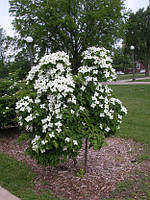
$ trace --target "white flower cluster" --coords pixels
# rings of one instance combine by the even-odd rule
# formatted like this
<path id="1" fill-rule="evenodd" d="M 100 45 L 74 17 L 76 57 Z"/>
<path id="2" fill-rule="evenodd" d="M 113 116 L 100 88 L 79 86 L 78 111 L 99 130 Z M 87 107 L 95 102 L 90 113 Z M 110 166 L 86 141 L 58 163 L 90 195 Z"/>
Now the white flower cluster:
<path id="1" fill-rule="evenodd" d="M 22 125 L 26 122 L 34 121 L 39 116 L 41 127 L 41 134 L 45 134 L 45 135 L 49 140 L 53 140 L 56 134 L 60 134 L 63 131 L 62 114 L 63 111 L 69 109 L 67 106 L 76 105 L 76 98 L 73 93 L 75 85 L 71 72 L 71 67 L 67 67 L 70 65 L 69 58 L 64 52 L 57 52 L 44 57 L 40 60 L 40 64 L 32 68 L 27 78 L 27 83 L 29 84 L 31 80 L 37 95 L 34 101 L 27 96 L 17 102 L 16 106 L 17 112 L 26 112 L 26 116 L 20 117 L 19 124 Z M 41 138 L 36 136 L 32 141 L 33 149 L 35 152 L 39 146 L 46 143 L 40 139 Z M 36 105 L 39 109 L 38 114 L 37 112 L 31 113 L 32 105 Z M 31 130 L 34 128 L 30 126 L 26 125 L 26 129 Z M 46 151 L 42 145 L 42 154 Z M 44 113 L 47 115 L 40 116 L 40 113 Z M 78 109 L 82 111 L 85 109 L 82 107 Z M 35 73 L 37 78 L 34 80 Z M 77 144 L 77 140 L 76 143 L 73 139 L 73 143 Z M 24 123 L 22 121 L 24 117 Z M 44 100 L 43 98 L 44 95 Z M 72 111 L 73 113 L 73 108 Z"/>
<path id="2" fill-rule="evenodd" d="M 27 110 L 29 114 L 31 111 L 31 107 L 28 105 L 31 103 L 33 103 L 33 101 L 29 96 L 25 96 L 24 98 L 17 102 L 16 103 L 16 109 L 18 113 L 18 110 L 22 112 L 25 112 L 23 111 Z"/>
<path id="3" fill-rule="evenodd" d="M 116 75 L 115 71 L 112 67 L 111 62 L 112 64 L 112 59 L 111 59 L 109 51 L 104 48 L 89 47 L 85 52 L 84 50 L 83 55 L 82 53 L 83 59 L 84 67 L 80 67 L 79 72 L 84 73 L 91 72 L 92 70 L 92 74 L 100 75 L 100 80 L 101 82 L 106 81 L 110 82 L 116 79 Z M 88 65 L 89 60 L 91 60 L 90 67 Z M 88 77 L 87 77 L 88 79 L 90 78 Z"/>
<path id="4" fill-rule="evenodd" d="M 107 86 L 108 85 L 104 85 L 100 82 L 104 81 L 111 81 L 116 78 L 115 77 L 115 72 L 111 65 L 112 60 L 111 59 L 109 55 L 109 51 L 103 48 L 99 48 L 91 47 L 86 50 L 83 54 L 83 60 L 84 66 L 79 68 L 79 73 L 82 74 L 84 81 L 80 89 L 81 90 L 80 95 L 84 97 L 85 91 L 89 91 L 92 86 L 93 88 L 93 95 L 91 95 L 91 103 L 90 107 L 99 113 L 99 120 L 100 126 L 99 126 L 101 130 L 107 132 L 111 132 L 111 127 L 112 122 L 115 122 L 117 127 L 119 127 L 119 125 L 122 121 L 122 116 L 126 114 L 127 114 L 127 109 L 123 106 L 121 101 L 118 99 L 112 97 L 112 89 Z M 119 107 L 118 111 L 119 113 L 120 114 L 116 115 L 116 107 Z M 101 123 L 100 122 L 104 122 L 104 125 Z M 100 76 L 101 80 L 98 80 Z M 108 127 L 107 123 L 110 125 Z M 110 121 L 110 122 L 109 124 L 108 121 Z"/>
<path id="5" fill-rule="evenodd" d="M 31 70 L 30 70 L 26 80 L 27 80 L 27 84 L 29 84 L 29 81 L 32 80 L 33 80 L 33 77 L 34 79 L 36 73 L 39 72 L 40 69 L 42 65 L 50 64 L 50 63 L 54 65 L 58 64 L 56 63 L 60 61 L 62 62 L 62 61 L 66 64 L 64 65 L 70 66 L 69 57 L 65 52 L 60 52 L 59 50 L 59 52 L 52 54 L 54 53 L 45 56 L 39 61 L 39 65 L 33 66 Z M 58 66 L 57 66 L 59 70 L 59 66 L 61 66 L 60 62 Z M 54 72 L 55 74 L 55 69 Z M 52 72 L 51 70 L 50 72 Z"/>

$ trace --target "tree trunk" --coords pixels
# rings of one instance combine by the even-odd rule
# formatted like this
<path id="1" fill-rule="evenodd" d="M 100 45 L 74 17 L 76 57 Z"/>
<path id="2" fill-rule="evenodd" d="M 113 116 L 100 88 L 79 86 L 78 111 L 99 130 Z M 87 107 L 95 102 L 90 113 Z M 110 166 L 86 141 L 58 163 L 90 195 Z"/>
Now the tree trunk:
<path id="1" fill-rule="evenodd" d="M 147 64 L 145 68 L 145 76 L 149 76 L 149 65 Z"/>
<path id="2" fill-rule="evenodd" d="M 84 164 L 85 174 L 87 171 L 87 163 L 88 149 L 88 139 L 86 137 L 85 142 L 85 152 L 84 157 L 85 155 L 85 159 L 84 162 L 85 160 Z"/>

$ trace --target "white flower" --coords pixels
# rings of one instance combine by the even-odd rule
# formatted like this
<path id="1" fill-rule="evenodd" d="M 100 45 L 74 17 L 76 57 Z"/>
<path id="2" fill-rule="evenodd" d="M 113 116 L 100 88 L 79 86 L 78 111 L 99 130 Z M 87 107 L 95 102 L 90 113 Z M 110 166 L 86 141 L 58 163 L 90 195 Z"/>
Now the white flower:
<path id="1" fill-rule="evenodd" d="M 100 117 L 105 117 L 105 114 L 104 113 L 100 113 Z"/>
<path id="2" fill-rule="evenodd" d="M 75 112 L 75 111 L 71 109 L 71 114 L 74 114 Z"/>
<path id="3" fill-rule="evenodd" d="M 44 149 L 40 149 L 41 153 L 45 153 L 47 151 Z"/>
<path id="4" fill-rule="evenodd" d="M 84 127 L 86 125 L 83 121 L 82 123 Z"/>
<path id="5" fill-rule="evenodd" d="M 47 140 L 43 140 L 40 142 L 44 145 L 49 142 Z"/>
<path id="6" fill-rule="evenodd" d="M 57 128 L 56 130 L 59 134 L 62 130 L 61 128 Z"/>
<path id="7" fill-rule="evenodd" d="M 109 126 L 108 128 L 107 126 L 105 129 L 106 132 L 109 132 L 110 130 Z"/>
<path id="8" fill-rule="evenodd" d="M 82 86 L 81 89 L 83 91 L 85 91 L 86 87 L 85 89 L 85 86 Z"/>
<path id="9" fill-rule="evenodd" d="M 103 127 L 101 123 L 99 127 L 101 128 L 99 129 L 103 129 Z"/>
<path id="10" fill-rule="evenodd" d="M 66 142 L 70 142 L 70 138 L 68 137 L 66 137 L 65 140 Z"/>
<path id="11" fill-rule="evenodd" d="M 95 108 L 96 106 L 95 102 L 94 104 L 93 102 L 91 105 L 92 108 Z"/>
<path id="12" fill-rule="evenodd" d="M 27 107 L 27 110 L 30 114 L 31 110 L 31 107 Z"/>
<path id="13" fill-rule="evenodd" d="M 54 132 L 50 133 L 49 136 L 50 138 L 54 138 L 55 137 Z"/>
<path id="14" fill-rule="evenodd" d="M 119 115 L 118 113 L 118 119 L 122 119 L 122 115 Z"/>
<path id="15" fill-rule="evenodd" d="M 37 104 L 41 102 L 41 100 L 37 97 L 35 100 L 36 105 Z"/>
<path id="16" fill-rule="evenodd" d="M 73 144 L 75 145 L 79 145 L 78 144 L 77 140 L 73 140 Z"/>
<path id="17" fill-rule="evenodd" d="M 24 119 L 28 122 L 33 120 L 33 118 L 32 114 L 31 114 Z"/>
<path id="18" fill-rule="evenodd" d="M 66 151 L 67 149 L 67 147 L 65 147 L 64 146 L 63 151 Z"/>
<path id="19" fill-rule="evenodd" d="M 84 111 L 86 109 L 83 107 L 81 105 L 79 109 L 82 111 Z"/>
<path id="20" fill-rule="evenodd" d="M 126 115 L 127 113 L 127 109 L 123 106 L 121 106 L 121 111 L 125 113 Z"/>

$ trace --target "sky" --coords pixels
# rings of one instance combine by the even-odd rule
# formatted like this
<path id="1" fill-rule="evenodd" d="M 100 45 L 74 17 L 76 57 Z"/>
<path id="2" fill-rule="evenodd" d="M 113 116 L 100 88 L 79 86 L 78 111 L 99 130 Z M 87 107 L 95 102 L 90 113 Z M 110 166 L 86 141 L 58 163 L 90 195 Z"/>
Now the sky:
<path id="1" fill-rule="evenodd" d="M 12 19 L 14 18 L 10 17 L 8 10 L 9 10 L 9 5 L 8 1 L 10 0 L 0 0 L 0 27 L 4 28 L 4 31 L 5 29 L 7 35 L 12 36 L 16 35 L 15 34 L 15 32 L 13 30 L 13 26 L 11 25 L 12 21 Z M 125 0 L 125 6 L 129 9 L 130 9 L 134 12 L 135 12 L 141 8 L 145 8 L 149 5 L 150 1 L 150 0 Z"/>

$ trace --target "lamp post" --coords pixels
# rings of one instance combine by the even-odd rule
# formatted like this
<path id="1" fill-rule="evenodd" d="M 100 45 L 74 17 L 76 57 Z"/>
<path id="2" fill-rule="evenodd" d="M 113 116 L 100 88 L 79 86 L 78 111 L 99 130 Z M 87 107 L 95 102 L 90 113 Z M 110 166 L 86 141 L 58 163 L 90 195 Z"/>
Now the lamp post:
<path id="1" fill-rule="evenodd" d="M 135 47 L 134 46 L 130 46 L 130 49 L 132 53 L 132 76 L 133 74 L 132 80 L 135 81 L 135 67 L 134 64 L 135 66 L 134 61 L 134 51 Z"/>
<path id="2" fill-rule="evenodd" d="M 29 36 L 25 39 L 29 46 L 29 50 L 30 62 L 31 68 L 33 65 L 33 60 L 32 47 L 33 38 L 30 36 Z"/>

